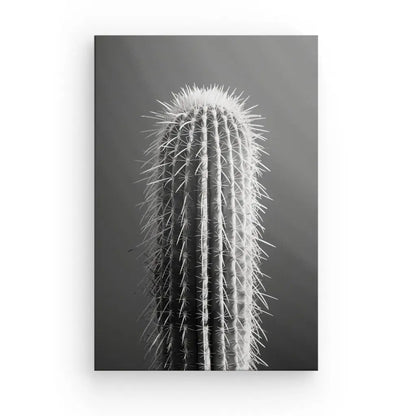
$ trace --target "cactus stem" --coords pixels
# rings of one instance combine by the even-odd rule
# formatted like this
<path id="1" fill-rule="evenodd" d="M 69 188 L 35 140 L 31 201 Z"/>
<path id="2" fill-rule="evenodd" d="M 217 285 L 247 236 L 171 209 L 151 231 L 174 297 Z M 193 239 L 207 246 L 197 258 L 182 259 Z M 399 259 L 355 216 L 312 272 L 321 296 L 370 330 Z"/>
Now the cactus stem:
<path id="1" fill-rule="evenodd" d="M 258 365 L 266 365 L 259 356 L 267 337 L 261 326 L 260 314 L 267 308 L 258 262 L 267 255 L 260 246 L 263 227 L 259 216 L 266 209 L 258 200 L 268 195 L 257 179 L 267 169 L 260 161 L 260 155 L 265 150 L 256 142 L 264 140 L 261 127 L 255 122 L 262 117 L 250 113 L 243 105 L 248 100 L 215 86 L 207 88 L 187 87 L 173 97 L 171 103 L 161 103 L 164 110 L 160 113 L 152 112 L 150 118 L 156 119 L 156 131 L 145 131 L 153 141 L 144 154 L 148 159 L 142 166 L 146 181 L 144 223 L 142 227 L 144 238 L 142 244 L 148 246 L 147 268 L 152 277 L 148 290 L 153 299 L 151 305 L 145 308 L 150 320 L 146 327 L 148 347 L 155 353 L 151 368 L 175 370 L 237 370 L 256 369 Z"/>

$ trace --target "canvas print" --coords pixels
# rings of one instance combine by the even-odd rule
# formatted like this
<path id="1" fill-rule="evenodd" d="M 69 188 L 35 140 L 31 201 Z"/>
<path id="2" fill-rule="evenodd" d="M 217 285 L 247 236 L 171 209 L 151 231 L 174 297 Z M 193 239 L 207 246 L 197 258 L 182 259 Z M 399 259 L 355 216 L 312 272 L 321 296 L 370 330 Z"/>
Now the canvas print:
<path id="1" fill-rule="evenodd" d="M 220 371 L 251 370 L 317 370 L 317 37 L 308 36 L 96 36 L 95 41 L 95 370 Z"/>

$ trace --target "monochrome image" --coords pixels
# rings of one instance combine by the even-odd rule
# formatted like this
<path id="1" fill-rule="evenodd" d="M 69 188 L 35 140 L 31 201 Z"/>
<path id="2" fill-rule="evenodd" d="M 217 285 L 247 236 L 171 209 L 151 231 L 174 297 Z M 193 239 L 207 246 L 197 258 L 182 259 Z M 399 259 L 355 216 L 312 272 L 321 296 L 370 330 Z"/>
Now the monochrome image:
<path id="1" fill-rule="evenodd" d="M 254 370 L 317 370 L 317 83 L 317 36 L 95 36 L 95 370 L 215 371 Z"/>

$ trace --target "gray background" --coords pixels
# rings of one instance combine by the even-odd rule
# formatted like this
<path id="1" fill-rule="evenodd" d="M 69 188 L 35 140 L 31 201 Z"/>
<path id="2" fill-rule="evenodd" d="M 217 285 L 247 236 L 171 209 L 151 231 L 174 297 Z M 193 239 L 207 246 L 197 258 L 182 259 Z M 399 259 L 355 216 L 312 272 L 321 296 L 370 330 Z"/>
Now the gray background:
<path id="1" fill-rule="evenodd" d="M 160 108 L 156 100 L 169 100 L 171 91 L 177 91 L 186 84 L 222 84 L 250 94 L 248 106 L 260 104 L 256 111 L 266 117 L 264 124 L 269 133 L 265 149 L 271 154 L 262 161 L 272 170 L 261 179 L 274 201 L 267 201 L 268 210 L 264 218 L 266 228 L 265 239 L 275 244 L 278 248 L 266 248 L 271 258 L 262 264 L 262 270 L 273 278 L 264 281 L 268 293 L 280 300 L 270 300 L 270 311 L 274 317 L 264 316 L 264 326 L 269 338 L 262 355 L 271 370 L 317 370 L 317 36 L 233 37 L 172 37 L 98 36 L 95 40 L 95 138 L 96 142 L 95 159 L 95 369 L 100 370 L 138 370 L 147 368 L 144 346 L 139 339 L 146 322 L 137 319 L 146 299 L 137 283 L 144 277 L 144 268 L 136 245 L 140 243 L 138 224 L 140 213 L 135 205 L 142 200 L 143 183 L 133 184 L 139 177 L 139 164 L 134 160 L 143 159 L 143 151 L 149 143 L 140 132 L 152 127 L 152 121 L 139 116 Z"/>

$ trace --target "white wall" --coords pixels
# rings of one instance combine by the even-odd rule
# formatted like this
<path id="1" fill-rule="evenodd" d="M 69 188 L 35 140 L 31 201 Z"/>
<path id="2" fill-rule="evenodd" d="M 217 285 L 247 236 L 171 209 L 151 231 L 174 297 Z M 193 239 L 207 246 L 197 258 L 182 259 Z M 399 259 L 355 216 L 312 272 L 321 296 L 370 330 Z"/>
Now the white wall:
<path id="1" fill-rule="evenodd" d="M 1 407 L 6 415 L 40 414 L 44 415 L 231 414 L 326 415 L 411 414 L 415 412 L 414 383 L 416 341 L 414 300 L 416 291 L 415 256 L 416 215 L 415 178 L 415 100 L 416 94 L 415 25 L 411 1 L 275 1 L 184 2 L 96 1 L 37 1 L 4 2 L 1 14 L 1 153 L 1 318 Z M 94 34 L 184 34 L 319 34 L 320 50 L 320 371 L 315 373 L 185 374 L 133 372 L 93 372 L 93 249 L 92 245 L 93 223 L 93 55 L 92 38 Z"/>

